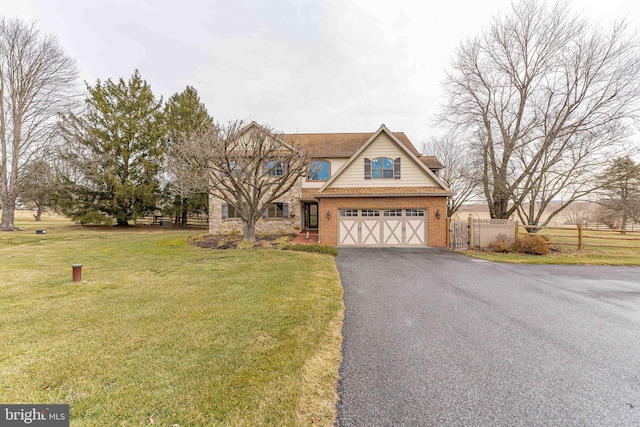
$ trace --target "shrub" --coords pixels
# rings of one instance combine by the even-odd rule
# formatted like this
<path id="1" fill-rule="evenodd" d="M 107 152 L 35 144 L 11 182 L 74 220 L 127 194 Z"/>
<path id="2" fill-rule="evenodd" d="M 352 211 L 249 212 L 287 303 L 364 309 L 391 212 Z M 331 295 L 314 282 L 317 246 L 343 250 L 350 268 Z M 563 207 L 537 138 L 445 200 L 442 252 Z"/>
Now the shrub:
<path id="1" fill-rule="evenodd" d="M 240 229 L 235 228 L 230 230 L 229 230 L 227 234 L 230 237 L 238 237 L 242 236 L 242 233 Z"/>
<path id="2" fill-rule="evenodd" d="M 519 252 L 535 255 L 544 255 L 548 254 L 550 250 L 548 241 L 542 236 L 534 235 L 528 235 L 518 241 L 516 250 Z"/>
<path id="3" fill-rule="evenodd" d="M 303 244 L 294 244 L 286 243 L 279 246 L 281 250 L 288 250 L 308 252 L 312 252 L 337 256 L 339 251 L 334 247 L 328 246 L 323 246 L 315 244 L 309 244 L 311 245 Z"/>
<path id="4" fill-rule="evenodd" d="M 75 215 L 72 219 L 77 223 L 84 225 L 88 225 L 109 226 L 113 225 L 113 221 L 111 218 L 96 211 L 89 211 L 82 214 Z"/>
<path id="5" fill-rule="evenodd" d="M 275 242 L 273 243 L 280 245 L 288 243 L 292 241 L 293 240 L 292 236 L 286 235 L 284 236 L 279 237 L 273 241 Z"/>
<path id="6" fill-rule="evenodd" d="M 500 232 L 496 237 L 488 246 L 488 250 L 492 252 L 508 253 L 513 251 L 513 247 L 512 240 L 506 235 Z"/>
<path id="7" fill-rule="evenodd" d="M 252 242 L 241 240 L 243 241 L 239 241 L 236 246 L 236 249 L 243 250 L 253 249 L 255 245 L 254 242 Z"/>

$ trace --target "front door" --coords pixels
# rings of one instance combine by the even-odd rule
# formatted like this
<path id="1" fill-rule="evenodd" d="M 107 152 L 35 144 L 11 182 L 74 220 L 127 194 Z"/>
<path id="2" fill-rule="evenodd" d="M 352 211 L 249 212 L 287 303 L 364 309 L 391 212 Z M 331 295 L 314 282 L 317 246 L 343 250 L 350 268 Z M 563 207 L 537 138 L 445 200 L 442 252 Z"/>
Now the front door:
<path id="1" fill-rule="evenodd" d="M 318 229 L 318 203 L 309 203 L 305 205 L 305 223 L 307 229 Z"/>

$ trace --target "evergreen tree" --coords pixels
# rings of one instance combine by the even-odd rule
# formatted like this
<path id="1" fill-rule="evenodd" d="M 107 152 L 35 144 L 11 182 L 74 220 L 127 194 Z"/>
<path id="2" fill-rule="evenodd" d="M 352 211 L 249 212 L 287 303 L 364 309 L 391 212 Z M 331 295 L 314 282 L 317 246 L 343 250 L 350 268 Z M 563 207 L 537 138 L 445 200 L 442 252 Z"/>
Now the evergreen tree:
<path id="1" fill-rule="evenodd" d="M 187 86 L 185 90 L 170 97 L 165 106 L 165 113 L 167 124 L 168 146 L 168 178 L 167 193 L 172 202 L 170 211 L 175 214 L 176 223 L 180 223 L 182 227 L 186 227 L 189 210 L 201 210 L 203 198 L 205 202 L 204 206 L 208 207 L 207 196 L 200 189 L 194 188 L 188 180 L 181 179 L 181 175 L 176 171 L 185 167 L 180 158 L 174 154 L 181 144 L 190 137 L 198 134 L 213 124 L 213 120 L 208 113 L 195 88 Z"/>
<path id="2" fill-rule="evenodd" d="M 630 157 L 626 156 L 615 159 L 600 178 L 605 183 L 602 190 L 599 195 L 598 203 L 600 207 L 598 211 L 598 219 L 612 228 L 619 228 L 626 231 L 627 226 L 630 221 L 636 221 L 640 220 L 640 164 L 635 163 Z"/>
<path id="3" fill-rule="evenodd" d="M 166 150 L 166 130 L 161 98 L 157 100 L 137 69 L 127 83 L 122 78 L 117 81 L 98 82 L 92 87 L 88 85 L 89 96 L 86 100 L 86 113 L 82 116 L 67 115 L 63 128 L 65 137 L 70 146 L 67 157 L 75 167 L 75 176 L 70 178 L 73 202 L 65 213 L 79 222 L 90 223 L 115 221 L 120 226 L 128 225 L 130 220 L 156 209 L 160 195 L 159 174 Z"/>

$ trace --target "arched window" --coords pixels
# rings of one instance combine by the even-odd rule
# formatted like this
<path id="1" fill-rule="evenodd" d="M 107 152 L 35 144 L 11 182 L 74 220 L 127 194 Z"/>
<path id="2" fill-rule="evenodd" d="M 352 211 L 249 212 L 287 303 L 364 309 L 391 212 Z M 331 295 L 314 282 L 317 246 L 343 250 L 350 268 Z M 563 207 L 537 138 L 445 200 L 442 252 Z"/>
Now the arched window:
<path id="1" fill-rule="evenodd" d="M 329 180 L 330 176 L 330 162 L 325 160 L 317 160 L 310 163 L 308 168 L 308 172 L 307 181 L 325 181 Z"/>

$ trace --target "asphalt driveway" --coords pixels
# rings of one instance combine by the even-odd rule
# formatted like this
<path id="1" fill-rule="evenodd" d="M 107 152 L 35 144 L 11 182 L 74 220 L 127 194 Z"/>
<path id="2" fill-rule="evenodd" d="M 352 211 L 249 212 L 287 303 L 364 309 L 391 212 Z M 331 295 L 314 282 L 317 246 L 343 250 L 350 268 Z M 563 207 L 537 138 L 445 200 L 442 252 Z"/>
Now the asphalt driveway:
<path id="1" fill-rule="evenodd" d="M 338 426 L 419 426 L 440 425 L 489 426 L 555 426 L 559 425 L 640 426 L 640 267 L 545 266 L 502 264 L 486 262 L 439 249 L 341 249 L 337 262 L 345 293 L 343 360 L 340 370 Z"/>

